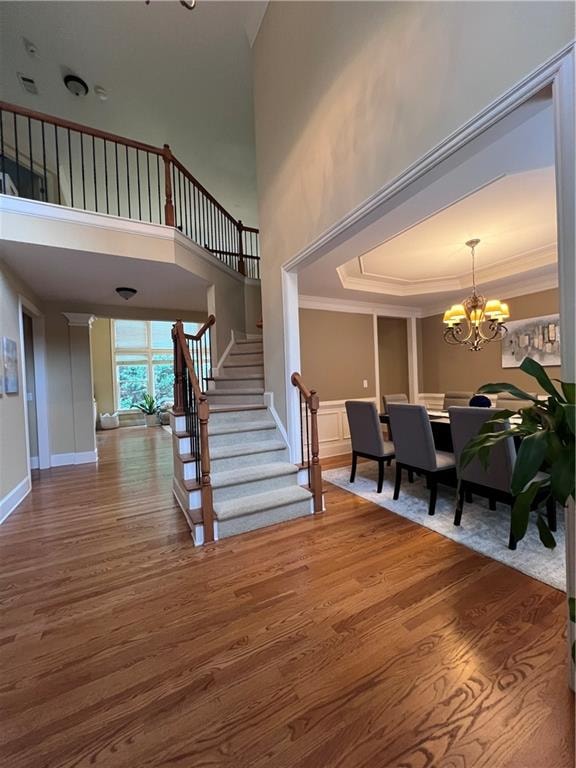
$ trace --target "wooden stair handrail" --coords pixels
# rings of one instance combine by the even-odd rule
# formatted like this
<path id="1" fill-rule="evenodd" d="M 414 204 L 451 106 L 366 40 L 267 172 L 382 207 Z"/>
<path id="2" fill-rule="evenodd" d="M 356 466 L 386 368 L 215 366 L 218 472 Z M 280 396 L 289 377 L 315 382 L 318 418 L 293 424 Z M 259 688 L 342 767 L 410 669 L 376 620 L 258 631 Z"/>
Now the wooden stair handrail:
<path id="1" fill-rule="evenodd" d="M 183 322 L 179 320 L 174 324 L 173 331 L 177 353 L 175 361 L 176 375 L 176 392 L 179 385 L 183 387 L 183 377 L 179 369 L 179 361 L 180 355 L 186 366 L 198 405 L 198 416 L 200 428 L 199 440 L 200 450 L 200 467 L 201 475 L 200 484 L 202 517 L 205 543 L 214 542 L 214 519 L 213 496 L 210 472 L 210 458 L 208 428 L 209 416 L 209 403 L 206 395 L 201 390 L 187 342 L 187 337 L 199 340 L 215 322 L 215 317 L 211 315 L 196 335 L 187 335 L 184 331 Z M 180 413 L 184 412 L 182 407 L 183 401 L 182 394 L 180 394 Z M 175 401 L 174 413 L 176 413 L 176 403 Z"/>
<path id="2" fill-rule="evenodd" d="M 0 101 L 0 111 L 10 112 L 16 115 L 46 123 L 63 129 L 85 134 L 102 140 L 116 143 L 134 149 L 155 154 L 163 158 L 165 166 L 165 223 L 169 226 L 175 226 L 175 221 L 172 190 L 171 165 L 176 168 L 224 215 L 229 219 L 240 232 L 247 231 L 259 234 L 259 229 L 244 226 L 241 221 L 236 220 L 172 153 L 168 144 L 159 147 L 116 134 L 91 127 L 87 125 L 68 120 L 30 109 L 4 101 Z"/>
<path id="3" fill-rule="evenodd" d="M 322 474 L 319 456 L 319 444 L 318 421 L 319 399 L 316 390 L 307 388 L 302 379 L 300 373 L 294 372 L 291 376 L 291 383 L 298 389 L 308 406 L 310 413 L 310 429 L 311 433 L 310 448 L 311 459 L 310 474 L 310 483 L 313 496 L 314 512 L 322 512 L 323 508 Z"/>
<path id="4" fill-rule="evenodd" d="M 199 341 L 204 335 L 211 326 L 213 326 L 216 320 L 214 315 L 212 313 L 203 325 L 196 334 L 190 334 L 184 333 L 185 339 L 190 339 L 195 341 Z"/>

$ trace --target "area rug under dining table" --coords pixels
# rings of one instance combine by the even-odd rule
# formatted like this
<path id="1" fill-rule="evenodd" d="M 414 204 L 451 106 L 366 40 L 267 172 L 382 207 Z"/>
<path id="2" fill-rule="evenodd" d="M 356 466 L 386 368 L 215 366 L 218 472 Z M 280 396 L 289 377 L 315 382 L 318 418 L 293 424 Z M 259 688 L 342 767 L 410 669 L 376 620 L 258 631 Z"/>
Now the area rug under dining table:
<path id="1" fill-rule="evenodd" d="M 490 510 L 487 500 L 474 496 L 473 503 L 465 504 L 461 527 L 454 526 L 455 489 L 439 485 L 435 516 L 427 514 L 429 493 L 424 480 L 416 475 L 411 485 L 404 474 L 399 500 L 393 501 L 394 464 L 386 470 L 383 490 L 379 495 L 376 491 L 377 471 L 377 462 L 359 462 L 355 482 L 350 484 L 350 466 L 323 471 L 323 479 L 383 508 L 428 528 L 471 549 L 518 570 L 555 588 L 566 591 L 566 572 L 563 510 L 558 509 L 558 531 L 554 534 L 557 544 L 555 550 L 548 550 L 541 544 L 535 522 L 529 526 L 528 532 L 515 551 L 508 549 L 510 508 L 498 502 L 495 512 Z"/>

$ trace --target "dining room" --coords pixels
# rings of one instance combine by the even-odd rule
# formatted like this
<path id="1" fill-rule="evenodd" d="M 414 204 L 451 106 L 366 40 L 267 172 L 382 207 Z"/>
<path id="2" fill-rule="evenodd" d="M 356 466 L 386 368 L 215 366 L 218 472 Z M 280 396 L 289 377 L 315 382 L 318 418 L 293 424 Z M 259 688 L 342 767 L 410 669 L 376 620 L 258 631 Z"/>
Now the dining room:
<path id="1" fill-rule="evenodd" d="M 469 146 L 425 188 L 377 222 L 353 255 L 344 244 L 335 249 L 333 272 L 322 258 L 299 275 L 301 375 L 319 392 L 320 404 L 318 415 L 319 447 L 325 481 L 562 590 L 566 584 L 563 505 L 554 504 L 548 483 L 541 484 L 521 514 L 515 469 L 530 415 L 547 410 L 550 396 L 547 381 L 561 379 L 561 351 L 557 249 L 557 224 L 553 113 L 550 90 L 544 90 Z M 495 445 L 492 456 L 462 458 L 468 446 L 481 430 L 510 432 Z M 534 360 L 542 374 L 534 378 L 525 368 L 524 359 Z M 502 412 L 501 424 L 483 426 Z M 561 385 L 550 384 L 560 395 Z"/>

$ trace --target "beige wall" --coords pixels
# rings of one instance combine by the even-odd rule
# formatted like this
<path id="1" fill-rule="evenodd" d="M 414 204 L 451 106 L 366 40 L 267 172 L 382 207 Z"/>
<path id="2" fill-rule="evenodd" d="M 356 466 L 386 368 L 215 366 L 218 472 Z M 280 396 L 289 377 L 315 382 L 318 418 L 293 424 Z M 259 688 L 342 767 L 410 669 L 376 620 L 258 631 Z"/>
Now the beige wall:
<path id="1" fill-rule="evenodd" d="M 501 368 L 501 345 L 497 343 L 488 344 L 481 352 L 472 352 L 466 349 L 446 344 L 442 337 L 444 328 L 441 315 L 421 319 L 422 379 L 422 392 L 445 392 L 449 390 L 475 391 L 483 383 L 506 381 L 529 391 L 541 391 L 528 376 L 516 368 Z M 558 290 L 555 289 L 508 299 L 512 320 L 551 314 L 558 312 Z M 549 377 L 560 378 L 560 368 L 552 367 L 546 369 Z"/>
<path id="2" fill-rule="evenodd" d="M 377 321 L 378 337 L 380 390 L 381 394 L 404 393 L 408 394 L 409 390 L 408 383 L 407 323 L 406 319 L 398 318 L 387 318 L 379 317 Z"/>
<path id="3" fill-rule="evenodd" d="M 10 395 L 4 393 L 0 399 L 0 502 L 5 497 L 27 478 L 27 456 L 25 411 L 26 405 L 22 376 L 22 368 L 23 352 L 20 335 L 19 294 L 26 296 L 36 304 L 37 300 L 26 286 L 22 284 L 0 259 L 0 341 L 5 336 L 17 342 L 19 367 L 19 393 Z M 3 376 L 3 369 L 0 373 Z"/>
<path id="4" fill-rule="evenodd" d="M 306 385 L 317 390 L 321 401 L 341 400 L 348 398 L 363 398 L 376 396 L 373 326 L 373 319 L 371 315 L 346 313 L 307 309 L 300 309 L 301 374 Z M 363 387 L 364 378 L 368 383 L 368 389 Z"/>
<path id="5" fill-rule="evenodd" d="M 254 75 L 257 166 L 263 276 L 263 313 L 267 388 L 274 390 L 276 407 L 283 419 L 285 415 L 284 319 L 280 266 L 360 203 L 418 159 L 571 40 L 574 28 L 572 3 L 547 2 L 335 2 L 309 3 L 273 2 L 269 5 L 254 47 Z"/>

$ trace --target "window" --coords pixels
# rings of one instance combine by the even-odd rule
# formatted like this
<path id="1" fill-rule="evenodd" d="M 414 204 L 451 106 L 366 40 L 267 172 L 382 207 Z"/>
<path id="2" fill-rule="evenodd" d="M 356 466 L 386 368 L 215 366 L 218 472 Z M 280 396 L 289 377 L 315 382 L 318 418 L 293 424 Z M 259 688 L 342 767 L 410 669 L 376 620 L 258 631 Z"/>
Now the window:
<path id="1" fill-rule="evenodd" d="M 145 393 L 151 393 L 159 405 L 173 402 L 173 348 L 171 335 L 172 321 L 113 320 L 113 338 L 117 409 L 122 410 L 129 410 L 142 400 Z M 196 333 L 201 325 L 193 323 L 184 323 L 185 333 Z"/>

